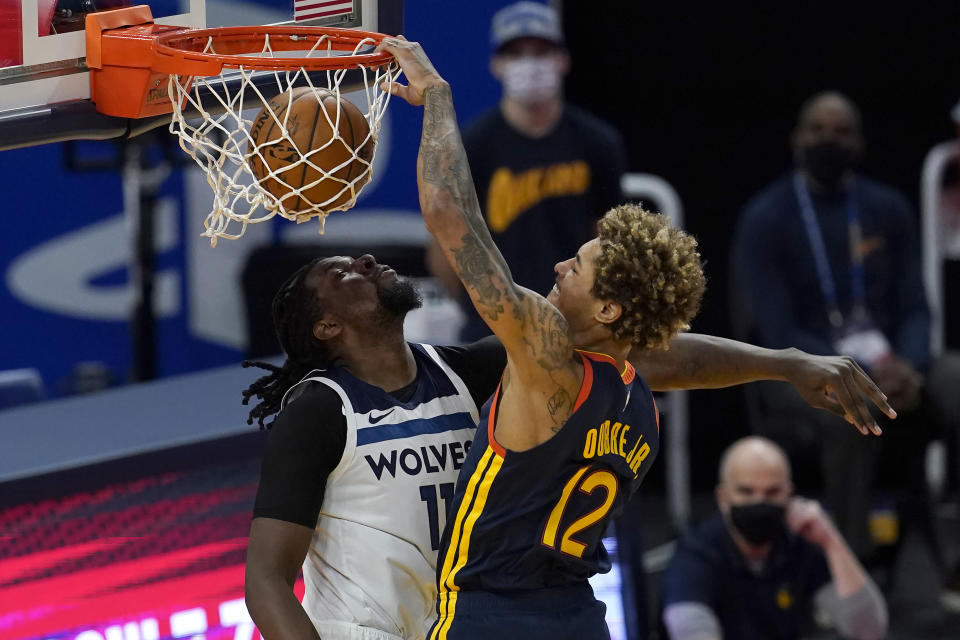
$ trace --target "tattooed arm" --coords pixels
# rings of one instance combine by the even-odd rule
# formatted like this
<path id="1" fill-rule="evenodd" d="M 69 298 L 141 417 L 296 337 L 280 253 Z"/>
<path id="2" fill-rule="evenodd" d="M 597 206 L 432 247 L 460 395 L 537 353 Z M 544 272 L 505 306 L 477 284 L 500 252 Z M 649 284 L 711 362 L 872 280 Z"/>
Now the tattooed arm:
<path id="1" fill-rule="evenodd" d="M 582 366 L 574 354 L 566 322 L 561 313 L 541 296 L 516 284 L 483 219 L 458 128 L 449 85 L 441 78 L 419 45 L 400 38 L 385 38 L 379 47 L 395 56 L 409 82 L 408 86 L 393 84 L 390 91 L 415 105 L 424 105 L 424 121 L 417 168 L 420 203 L 425 223 L 468 293 L 481 316 L 503 343 L 508 355 L 502 411 L 509 403 L 506 399 L 513 380 L 522 380 L 526 405 L 518 412 L 538 424 L 548 421 L 550 429 L 558 429 L 570 414 L 582 377 Z"/>
<path id="2" fill-rule="evenodd" d="M 867 434 L 867 427 L 878 436 L 880 431 L 865 399 L 869 399 L 891 418 L 896 416 L 882 392 L 851 358 L 812 355 L 796 349 L 772 350 L 732 340 L 706 335 L 684 333 L 674 337 L 668 350 L 631 352 L 629 360 L 655 390 L 721 388 L 761 380 L 776 380 L 790 382 L 809 405 L 832 412 L 857 425 L 862 433 Z"/>

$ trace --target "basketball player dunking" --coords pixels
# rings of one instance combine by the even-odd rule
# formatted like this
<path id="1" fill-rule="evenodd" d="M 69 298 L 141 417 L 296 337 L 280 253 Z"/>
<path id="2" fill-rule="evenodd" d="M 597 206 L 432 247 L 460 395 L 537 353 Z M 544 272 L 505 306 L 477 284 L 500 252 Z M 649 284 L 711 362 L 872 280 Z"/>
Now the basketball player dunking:
<path id="1" fill-rule="evenodd" d="M 577 255 L 556 265 L 557 283 L 546 298 L 516 285 L 482 218 L 456 121 L 450 87 L 438 74 L 418 44 L 387 37 L 379 47 L 395 55 L 410 85 L 393 85 L 391 90 L 412 104 L 425 106 L 418 166 L 420 201 L 426 226 L 441 247 L 480 314 L 506 348 L 508 362 L 486 426 L 481 424 L 459 477 L 438 560 L 438 617 L 428 637 L 478 640 L 505 635 L 532 640 L 608 638 L 604 605 L 595 598 L 586 578 L 611 567 L 601 539 L 609 521 L 618 515 L 643 479 L 659 450 L 658 417 L 649 386 L 627 361 L 631 352 L 661 349 L 695 316 L 705 284 L 695 240 L 636 205 L 612 208 L 600 222 L 598 236 L 581 247 Z M 863 413 L 851 418 L 864 433 L 877 427 Z M 854 387 L 830 390 L 846 404 L 856 392 Z M 879 391 L 870 390 L 878 404 L 885 404 Z"/>

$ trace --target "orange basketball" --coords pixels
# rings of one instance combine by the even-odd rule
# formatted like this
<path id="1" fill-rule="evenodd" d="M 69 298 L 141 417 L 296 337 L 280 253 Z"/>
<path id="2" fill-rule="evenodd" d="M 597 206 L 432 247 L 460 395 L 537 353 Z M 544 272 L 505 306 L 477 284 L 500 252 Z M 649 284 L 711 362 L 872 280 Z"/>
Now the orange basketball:
<path id="1" fill-rule="evenodd" d="M 369 164 L 373 158 L 374 140 L 368 137 L 369 126 L 362 112 L 347 99 L 339 98 L 339 124 L 337 94 L 319 88 L 320 100 L 311 87 L 300 87 L 276 96 L 257 116 L 251 127 L 248 164 L 256 180 L 290 212 L 305 212 L 317 204 L 325 211 L 336 209 L 350 200 L 370 179 Z M 286 122 L 286 134 L 281 125 Z M 353 190 L 348 186 L 355 180 Z M 302 189 L 299 196 L 295 189 Z"/>

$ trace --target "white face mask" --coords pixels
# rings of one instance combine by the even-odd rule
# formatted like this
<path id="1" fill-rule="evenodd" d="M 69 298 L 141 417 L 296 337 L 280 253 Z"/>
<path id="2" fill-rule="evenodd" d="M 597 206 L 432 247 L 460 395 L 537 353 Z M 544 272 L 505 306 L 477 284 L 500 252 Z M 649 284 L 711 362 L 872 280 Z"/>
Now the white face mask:
<path id="1" fill-rule="evenodd" d="M 505 63 L 503 67 L 503 85 L 505 95 L 519 102 L 527 104 L 555 97 L 560 94 L 561 76 L 557 61 L 552 57 L 520 57 Z"/>

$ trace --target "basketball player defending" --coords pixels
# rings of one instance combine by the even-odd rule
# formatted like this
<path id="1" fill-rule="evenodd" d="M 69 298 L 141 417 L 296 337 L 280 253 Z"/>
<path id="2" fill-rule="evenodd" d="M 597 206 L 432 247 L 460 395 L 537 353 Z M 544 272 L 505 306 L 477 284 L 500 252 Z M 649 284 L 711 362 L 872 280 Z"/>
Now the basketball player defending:
<path id="1" fill-rule="evenodd" d="M 601 539 L 610 520 L 617 516 L 647 473 L 659 449 L 659 420 L 649 386 L 627 361 L 632 350 L 662 349 L 696 315 L 705 282 L 694 239 L 636 205 L 616 206 L 599 221 L 599 236 L 583 245 L 575 256 L 556 265 L 556 284 L 546 298 L 516 285 L 483 220 L 456 122 L 450 87 L 438 74 L 418 44 L 387 37 L 380 46 L 396 57 L 410 85 L 394 85 L 393 92 L 425 110 L 418 164 L 420 203 L 426 224 L 465 287 L 478 311 L 506 348 L 507 364 L 486 425 L 481 425 L 461 471 L 438 557 L 438 618 L 427 637 L 477 640 L 499 637 L 590 640 L 610 637 L 604 620 L 605 608 L 594 596 L 586 579 L 611 567 Z M 872 421 L 862 415 L 855 420 L 863 433 Z"/>

